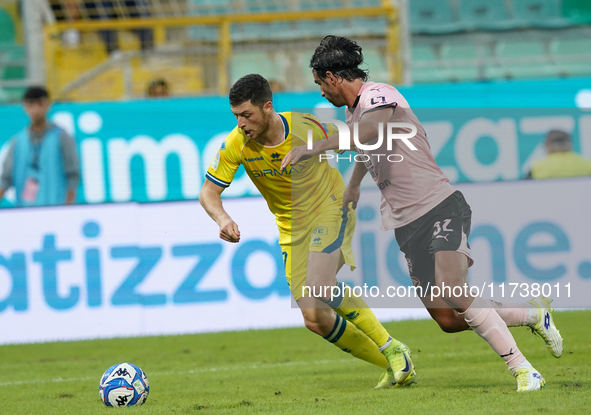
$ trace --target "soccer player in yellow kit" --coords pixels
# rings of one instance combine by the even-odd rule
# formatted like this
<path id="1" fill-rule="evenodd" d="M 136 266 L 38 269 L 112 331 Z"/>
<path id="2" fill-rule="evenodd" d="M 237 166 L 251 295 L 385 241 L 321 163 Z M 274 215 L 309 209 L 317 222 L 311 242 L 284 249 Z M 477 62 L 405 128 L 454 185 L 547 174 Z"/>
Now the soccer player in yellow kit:
<path id="1" fill-rule="evenodd" d="M 240 232 L 238 226 L 222 207 L 221 194 L 230 184 L 240 164 L 264 197 L 276 220 L 287 280 L 293 296 L 301 310 L 307 328 L 343 350 L 361 359 L 385 369 L 376 388 L 405 386 L 415 382 L 416 376 L 408 347 L 389 335 L 362 298 L 355 297 L 343 285 L 331 295 L 331 289 L 337 285 L 336 274 L 345 263 L 354 268 L 351 240 L 355 224 L 355 210 L 342 209 L 342 198 L 345 186 L 340 173 L 326 162 L 308 161 L 295 167 L 279 168 L 282 160 L 292 147 L 305 144 L 310 129 L 315 142 L 337 132 L 334 125 L 322 125 L 313 115 L 294 112 L 278 113 L 274 111 L 271 90 L 267 81 L 261 75 L 251 74 L 241 78 L 232 86 L 229 96 L 231 109 L 237 120 L 237 126 L 227 137 L 209 167 L 200 195 L 200 203 L 220 227 L 220 238 L 228 242 L 240 242 Z"/>

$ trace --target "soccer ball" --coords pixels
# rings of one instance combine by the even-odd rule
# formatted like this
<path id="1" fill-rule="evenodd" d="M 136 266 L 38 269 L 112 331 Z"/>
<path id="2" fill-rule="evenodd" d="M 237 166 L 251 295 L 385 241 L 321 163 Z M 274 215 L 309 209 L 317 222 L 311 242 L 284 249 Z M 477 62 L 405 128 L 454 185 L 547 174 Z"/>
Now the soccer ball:
<path id="1" fill-rule="evenodd" d="M 99 391 L 102 402 L 107 406 L 116 407 L 124 406 L 141 405 L 146 401 L 149 393 L 149 382 L 144 372 L 138 367 L 129 363 L 121 363 L 111 366 L 102 376 L 99 385 Z"/>

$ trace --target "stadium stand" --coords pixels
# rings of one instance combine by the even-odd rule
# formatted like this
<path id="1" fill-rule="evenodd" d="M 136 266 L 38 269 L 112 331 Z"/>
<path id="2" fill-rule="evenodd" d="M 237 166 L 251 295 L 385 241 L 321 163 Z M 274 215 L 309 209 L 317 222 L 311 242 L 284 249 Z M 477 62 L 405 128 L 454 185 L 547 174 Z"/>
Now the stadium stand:
<path id="1" fill-rule="evenodd" d="M 506 0 L 497 1 L 475 0 L 443 0 L 438 2 L 426 0 L 411 0 L 410 13 L 413 49 L 412 75 L 414 83 L 467 81 L 503 79 L 581 76 L 591 76 L 591 50 L 588 46 L 591 42 L 591 31 L 587 24 L 591 21 L 591 2 L 580 0 Z"/>
<path id="2" fill-rule="evenodd" d="M 170 83 L 173 96 L 218 93 L 245 73 L 258 71 L 294 90 L 304 90 L 316 87 L 306 75 L 309 52 L 325 34 L 345 35 L 363 42 L 367 63 L 374 79 L 388 81 L 394 74 L 401 76 L 400 65 L 389 69 L 388 61 L 401 65 L 401 57 L 388 41 L 389 19 L 386 12 L 379 14 L 355 14 L 356 8 L 377 10 L 395 2 L 375 0 L 46 0 L 57 21 L 57 25 L 47 25 L 48 86 L 62 99 L 115 99 L 142 96 L 145 80 L 159 77 L 166 72 L 189 76 Z M 499 79 L 584 76 L 591 76 L 591 48 L 587 47 L 591 37 L 591 2 L 583 0 L 408 0 L 407 4 L 412 46 L 410 68 L 412 83 L 460 82 Z M 0 0 L 0 101 L 15 98 L 10 82 L 26 79 L 26 55 L 15 18 L 17 0 Z M 100 22 L 102 29 L 89 30 L 83 26 Z M 147 21 L 146 27 L 130 24 L 139 20 Z M 221 47 L 224 36 L 232 42 L 227 47 Z M 10 14 L 1 6 L 12 4 Z M 230 18 L 226 34 L 223 21 Z M 350 14 L 334 15 L 336 9 Z M 302 13 L 317 14 L 307 19 Z M 267 13 L 279 13 L 275 20 Z"/>

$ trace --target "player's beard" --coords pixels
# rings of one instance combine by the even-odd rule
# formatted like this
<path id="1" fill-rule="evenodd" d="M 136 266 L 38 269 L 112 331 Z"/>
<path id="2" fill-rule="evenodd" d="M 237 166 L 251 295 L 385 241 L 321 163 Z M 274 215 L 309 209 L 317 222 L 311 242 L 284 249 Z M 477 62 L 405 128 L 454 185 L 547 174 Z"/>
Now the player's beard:
<path id="1" fill-rule="evenodd" d="M 270 115 L 268 115 L 263 112 L 262 115 L 262 123 L 261 128 L 257 131 L 252 131 L 251 136 L 256 140 L 257 140 L 262 137 L 266 137 L 267 132 L 268 134 L 269 127 Z"/>
<path id="2" fill-rule="evenodd" d="M 343 106 L 347 104 L 342 102 L 338 99 L 338 96 L 334 96 L 331 94 L 326 94 L 326 91 L 325 93 L 325 99 L 334 106 L 338 108 Z"/>

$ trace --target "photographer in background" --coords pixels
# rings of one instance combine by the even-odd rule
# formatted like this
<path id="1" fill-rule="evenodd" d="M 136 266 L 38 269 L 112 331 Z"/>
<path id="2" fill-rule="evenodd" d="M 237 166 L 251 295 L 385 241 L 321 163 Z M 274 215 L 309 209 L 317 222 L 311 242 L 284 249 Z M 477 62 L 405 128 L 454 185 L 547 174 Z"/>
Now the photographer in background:
<path id="1" fill-rule="evenodd" d="M 16 193 L 15 206 L 38 206 L 68 204 L 74 204 L 79 180 L 79 161 L 74 140 L 61 128 L 47 120 L 47 114 L 51 104 L 47 90 L 42 87 L 31 87 L 26 90 L 23 98 L 24 108 L 30 120 L 30 124 L 12 138 L 8 152 L 4 160 L 0 186 L 0 201 L 8 188 L 14 186 Z"/>

